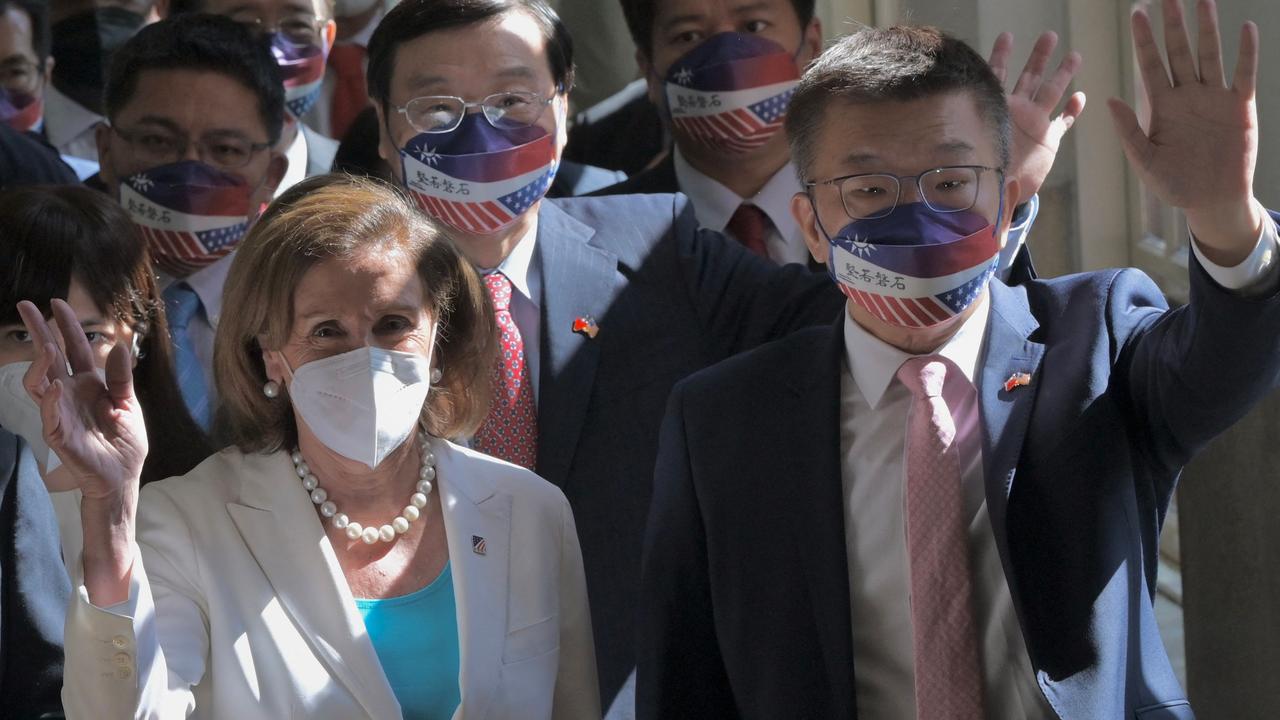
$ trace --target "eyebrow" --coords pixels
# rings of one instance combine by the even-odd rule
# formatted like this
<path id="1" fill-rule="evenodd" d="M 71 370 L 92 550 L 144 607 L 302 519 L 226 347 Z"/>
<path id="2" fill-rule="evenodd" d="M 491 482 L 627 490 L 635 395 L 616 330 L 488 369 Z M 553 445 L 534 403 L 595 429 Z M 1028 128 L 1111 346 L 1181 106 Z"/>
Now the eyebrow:
<path id="1" fill-rule="evenodd" d="M 185 134 L 185 130 L 177 123 L 171 119 L 162 116 L 146 115 L 137 121 L 136 125 L 157 125 L 177 134 Z M 251 142 L 255 142 L 248 133 L 238 129 L 226 128 L 216 128 L 204 132 L 201 137 L 235 137 Z"/>
<path id="2" fill-rule="evenodd" d="M 767 0 L 761 0 L 760 2 L 756 2 L 744 5 L 734 8 L 732 12 L 737 15 L 759 12 L 771 9 L 770 4 Z"/>
<path id="3" fill-rule="evenodd" d="M 678 15 L 663 22 L 659 28 L 660 32 L 665 32 L 669 31 L 673 28 L 683 24 L 700 22 L 706 17 L 705 13 L 687 13 Z"/>

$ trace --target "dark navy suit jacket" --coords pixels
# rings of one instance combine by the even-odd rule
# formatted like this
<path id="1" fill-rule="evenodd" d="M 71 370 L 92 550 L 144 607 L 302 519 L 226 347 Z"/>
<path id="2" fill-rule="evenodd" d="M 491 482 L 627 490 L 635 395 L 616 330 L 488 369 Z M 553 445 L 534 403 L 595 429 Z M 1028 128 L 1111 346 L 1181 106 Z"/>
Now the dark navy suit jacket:
<path id="1" fill-rule="evenodd" d="M 1252 300 L 1224 291 L 1195 264 L 1189 305 L 1170 311 L 1151 280 L 1136 270 L 1112 270 L 1007 286 L 993 281 L 985 352 L 976 381 L 981 407 L 986 496 L 995 538 L 1039 686 L 1062 719 L 1110 718 L 1177 719 L 1193 717 L 1158 635 L 1153 605 L 1159 530 L 1181 469 L 1198 449 L 1237 420 L 1276 386 L 1280 370 L 1280 294 Z M 834 327 L 811 328 L 700 373 L 676 386 L 664 424 L 644 556 L 637 695 L 639 718 L 856 718 L 851 621 L 875 623 L 876 618 L 851 619 L 845 538 L 840 451 L 840 374 L 846 370 L 841 320 Z M 1006 392 L 1001 384 L 1015 372 L 1031 372 L 1032 384 Z"/>
<path id="2" fill-rule="evenodd" d="M 805 327 L 825 323 L 843 306 L 843 297 L 827 278 L 809 273 L 803 266 L 778 267 L 717 234 L 699 230 L 691 207 L 682 195 L 642 196 L 545 200 L 540 209 L 536 250 L 543 281 L 536 472 L 563 489 L 572 506 L 583 552 L 595 636 L 602 697 L 606 708 L 635 665 L 635 612 L 640 576 L 640 550 L 651 493 L 659 427 L 670 390 L 679 379 L 729 356 Z M 573 332 L 574 320 L 590 315 L 598 327 L 596 338 Z"/>
<path id="3" fill-rule="evenodd" d="M 20 466 L 21 439 L 0 429 L 0 717 L 22 720 L 61 715 L 60 693 L 62 684 L 64 619 L 70 594 L 70 582 L 62 560 L 57 520 L 42 480 L 33 464 Z"/>

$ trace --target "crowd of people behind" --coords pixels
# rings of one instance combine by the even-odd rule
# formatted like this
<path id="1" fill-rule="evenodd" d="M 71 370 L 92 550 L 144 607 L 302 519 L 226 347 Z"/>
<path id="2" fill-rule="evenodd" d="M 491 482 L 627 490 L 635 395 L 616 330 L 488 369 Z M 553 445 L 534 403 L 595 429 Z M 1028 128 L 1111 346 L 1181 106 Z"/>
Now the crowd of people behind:
<path id="1" fill-rule="evenodd" d="M 1112 98 L 1108 108 L 1135 173 L 1154 195 L 1185 213 L 1192 239 L 1191 302 L 1171 311 L 1153 282 L 1132 269 L 1038 279 L 1027 242 L 1059 143 L 1086 106 L 1083 92 L 1067 93 L 1083 60 L 1046 32 L 1007 91 L 1013 37 L 1001 34 L 987 58 L 944 30 L 919 26 L 865 28 L 826 44 L 812 0 L 620 0 L 643 79 L 573 120 L 574 42 L 547 0 L 135 0 L 109 4 L 0 0 L 0 715 L 6 718 L 958 718 L 1193 718 L 1157 631 L 1152 603 L 1160 528 L 1183 465 L 1280 381 L 1279 218 L 1254 199 L 1258 28 L 1245 24 L 1235 71 L 1227 80 L 1213 0 L 1198 0 L 1192 25 L 1176 0 L 1164 0 L 1164 54 L 1144 9 L 1131 22 L 1151 118 Z"/>

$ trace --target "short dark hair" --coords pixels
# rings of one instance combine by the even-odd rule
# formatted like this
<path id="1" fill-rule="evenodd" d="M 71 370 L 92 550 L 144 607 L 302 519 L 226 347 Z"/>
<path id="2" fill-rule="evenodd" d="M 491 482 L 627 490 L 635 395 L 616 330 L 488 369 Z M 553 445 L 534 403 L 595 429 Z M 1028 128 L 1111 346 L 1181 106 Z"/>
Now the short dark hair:
<path id="1" fill-rule="evenodd" d="M 147 71 L 181 69 L 219 73 L 235 80 L 254 93 L 258 99 L 258 112 L 272 144 L 279 140 L 284 120 L 284 88 L 278 65 L 265 41 L 256 37 L 243 25 L 225 17 L 207 14 L 190 14 L 167 19 L 142 28 L 117 51 L 112 59 L 104 93 L 104 106 L 107 118 L 112 121 L 134 95 L 140 74 Z"/>
<path id="2" fill-rule="evenodd" d="M 81 185 L 9 189 L 0 193 L 0 227 L 4 227 L 4 238 L 0 245 L 0 326 L 21 323 L 15 303 L 29 299 L 48 317 L 52 298 L 66 298 L 73 278 L 79 282 L 91 299 L 112 321 L 126 324 L 141 336 L 134 376 L 136 391 L 145 416 L 151 447 L 142 470 L 142 483 L 187 473 L 212 452 L 198 427 L 190 417 L 176 383 L 165 308 L 143 238 L 118 202 L 105 194 Z"/>
<path id="3" fill-rule="evenodd" d="M 886 28 L 867 28 L 838 41 L 825 51 L 806 71 L 791 100 L 785 123 L 793 160 L 802 181 L 812 180 L 810 173 L 816 152 L 814 145 L 828 106 L 834 98 L 859 103 L 912 100 L 953 91 L 967 91 L 971 93 L 981 115 L 991 129 L 1001 168 L 1009 166 L 1011 152 L 1011 129 L 1008 108 L 1003 88 L 984 59 L 966 43 L 932 27 L 895 26 Z"/>
<path id="4" fill-rule="evenodd" d="M 44 68 L 50 53 L 51 43 L 49 13 L 49 4 L 47 0 L 0 0 L 0 13 L 6 12 L 9 7 L 15 7 L 27 15 L 31 24 L 32 40 L 32 48 L 36 56 L 40 69 Z"/>
<path id="5" fill-rule="evenodd" d="M 403 0 L 384 17 L 373 34 L 368 45 L 367 83 L 371 97 L 386 109 L 390 96 L 390 87 L 395 55 L 402 44 L 432 32 L 475 24 L 514 11 L 524 12 L 534 19 L 544 37 L 551 72 L 559 92 L 569 92 L 574 82 L 573 44 L 569 32 L 557 14 L 545 0 Z"/>
<path id="6" fill-rule="evenodd" d="M 646 57 L 651 57 L 654 25 L 656 18 L 656 5 L 659 0 L 620 0 L 626 24 L 635 45 Z M 802 29 L 807 27 L 815 13 L 815 0 L 790 0 Z"/>

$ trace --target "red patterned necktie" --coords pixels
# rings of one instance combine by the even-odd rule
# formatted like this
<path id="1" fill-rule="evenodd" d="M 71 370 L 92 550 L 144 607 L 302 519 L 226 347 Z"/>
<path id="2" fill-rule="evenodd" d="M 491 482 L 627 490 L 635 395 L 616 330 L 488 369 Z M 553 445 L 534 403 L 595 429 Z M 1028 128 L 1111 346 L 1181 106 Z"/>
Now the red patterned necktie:
<path id="1" fill-rule="evenodd" d="M 330 120 L 330 135 L 339 140 L 344 137 L 355 119 L 369 104 L 364 65 L 366 50 L 362 45 L 343 43 L 334 45 L 329 54 L 328 63 L 335 73 L 335 85 L 332 100 Z"/>
<path id="2" fill-rule="evenodd" d="M 726 227 L 728 233 L 750 251 L 762 257 L 768 257 L 765 235 L 772 224 L 765 212 L 758 207 L 754 205 L 744 203 L 735 211 Z"/>
<path id="3" fill-rule="evenodd" d="M 494 365 L 492 388 L 492 400 L 488 414 L 472 440 L 476 450 L 530 469 L 534 468 L 537 455 L 537 418 L 530 375 L 525 359 L 523 339 L 510 311 L 513 289 L 511 281 L 501 272 L 492 272 L 483 278 L 493 301 L 499 338 L 499 356 Z"/>
<path id="4" fill-rule="evenodd" d="M 981 720 L 983 716 L 983 691 L 974 607 L 957 427 L 942 391 L 947 371 L 962 372 L 939 355 L 908 359 L 899 369 L 896 376 L 912 393 L 913 401 L 908 420 L 904 461 L 906 481 L 904 497 L 913 637 L 917 717 L 955 720 Z"/>

